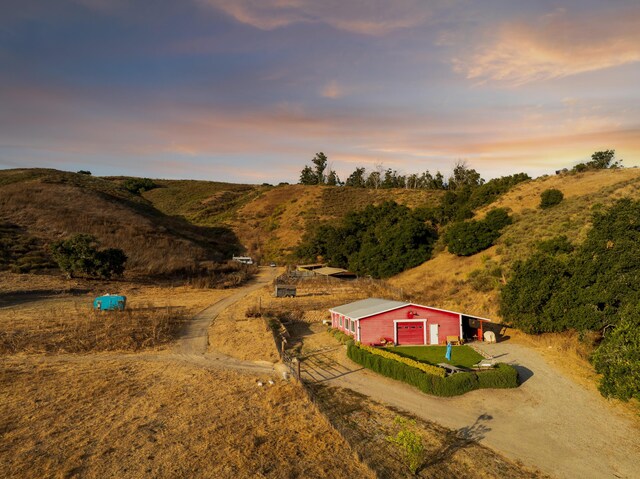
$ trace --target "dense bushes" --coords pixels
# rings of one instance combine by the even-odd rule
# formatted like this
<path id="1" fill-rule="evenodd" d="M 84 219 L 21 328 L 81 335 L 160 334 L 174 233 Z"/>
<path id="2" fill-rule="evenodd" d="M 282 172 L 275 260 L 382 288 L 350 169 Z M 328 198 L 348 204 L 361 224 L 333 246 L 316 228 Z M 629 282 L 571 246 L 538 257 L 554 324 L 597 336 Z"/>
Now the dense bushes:
<path id="1" fill-rule="evenodd" d="M 490 211 L 484 220 L 475 220 L 456 223 L 449 227 L 444 237 L 445 242 L 450 252 L 459 256 L 469 256 L 489 248 L 500 236 L 502 229 L 512 221 L 505 209 L 501 208 L 497 208 Z"/>
<path id="2" fill-rule="evenodd" d="M 541 199 L 540 208 L 545 209 L 549 208 L 558 204 L 564 199 L 564 195 L 560 190 L 556 189 L 547 189 L 541 193 Z"/>
<path id="3" fill-rule="evenodd" d="M 513 388 L 518 386 L 517 371 L 512 367 L 502 363 L 495 369 L 489 371 L 475 372 L 464 372 L 445 377 L 428 374 L 416 368 L 392 359 L 375 354 L 354 344 L 347 347 L 347 355 L 353 361 L 365 367 L 390 378 L 405 382 L 428 394 L 446 397 L 460 395 L 475 389 L 484 388 Z"/>
<path id="4" fill-rule="evenodd" d="M 129 178 L 123 182 L 122 185 L 126 190 L 134 194 L 139 194 L 145 191 L 149 191 L 158 187 L 151 179 L 147 178 Z"/>
<path id="5" fill-rule="evenodd" d="M 538 333 L 575 329 L 581 331 L 610 331 L 593 359 L 596 366 L 604 375 L 600 390 L 606 395 L 611 395 L 624 399 L 640 394 L 640 383 L 629 365 L 637 360 L 640 338 L 634 331 L 640 321 L 640 311 L 635 306 L 640 304 L 640 203 L 625 199 L 617 202 L 607 211 L 594 214 L 593 226 L 583 244 L 569 254 L 567 247 L 549 247 L 549 252 L 538 252 L 528 259 L 515 265 L 511 278 L 502 290 L 500 312 L 506 323 L 529 332 Z M 635 380 L 626 377 L 635 375 Z"/>
<path id="6" fill-rule="evenodd" d="M 315 261 L 319 257 L 334 266 L 344 267 L 361 275 L 370 275 L 376 278 L 388 277 L 420 264 L 429 259 L 437 235 L 434 229 L 428 225 L 415 213 L 408 208 L 393 202 L 386 202 L 379 206 L 368 206 L 362 211 L 349 213 L 339 225 L 326 224 L 322 226 L 298 248 L 297 254 L 302 259 Z"/>
<path id="7" fill-rule="evenodd" d="M 53 243 L 50 247 L 52 257 L 62 271 L 66 273 L 70 278 L 76 275 L 108 279 L 114 276 L 121 276 L 124 272 L 124 267 L 127 257 L 121 249 L 111 248 L 98 250 L 95 237 L 85 234 L 79 234 L 69 239 Z"/>
<path id="8" fill-rule="evenodd" d="M 353 343 L 354 342 L 352 337 L 346 334 L 340 330 L 335 328 L 329 328 L 328 332 L 342 344 L 349 344 L 349 342 Z"/>
<path id="9" fill-rule="evenodd" d="M 640 400 L 640 305 L 631 305 L 624 310 L 619 323 L 612 333 L 606 336 L 604 341 L 594 354 L 592 359 L 597 372 L 603 374 L 599 389 L 603 395 L 616 397 L 625 400 L 633 398 Z"/>

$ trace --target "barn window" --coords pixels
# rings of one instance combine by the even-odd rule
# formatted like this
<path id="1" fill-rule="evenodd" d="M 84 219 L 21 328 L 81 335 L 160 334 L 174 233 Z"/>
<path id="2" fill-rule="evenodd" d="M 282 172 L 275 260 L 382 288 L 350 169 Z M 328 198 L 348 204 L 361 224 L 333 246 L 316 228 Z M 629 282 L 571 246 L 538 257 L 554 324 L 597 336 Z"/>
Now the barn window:
<path id="1" fill-rule="evenodd" d="M 346 320 L 345 327 L 345 329 L 348 331 L 350 329 L 350 325 L 351 321 L 348 317 Z"/>
<path id="2" fill-rule="evenodd" d="M 343 325 L 343 318 L 341 315 L 339 321 L 339 326 L 342 327 Z"/>
<path id="3" fill-rule="evenodd" d="M 351 323 L 351 327 L 350 329 L 352 333 L 355 333 L 355 321 L 352 321 Z"/>

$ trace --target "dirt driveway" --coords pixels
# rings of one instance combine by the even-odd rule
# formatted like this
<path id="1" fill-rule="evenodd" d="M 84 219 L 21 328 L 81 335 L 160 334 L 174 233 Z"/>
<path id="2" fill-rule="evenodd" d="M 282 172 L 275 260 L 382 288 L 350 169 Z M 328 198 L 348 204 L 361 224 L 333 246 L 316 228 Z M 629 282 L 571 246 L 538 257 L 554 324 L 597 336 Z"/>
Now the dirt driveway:
<path id="1" fill-rule="evenodd" d="M 484 345 L 483 349 L 503 361 L 517 365 L 524 383 L 516 390 L 479 390 L 454 398 L 439 398 L 426 395 L 409 386 L 373 373 L 348 360 L 342 350 L 332 356 L 322 354 L 303 369 L 303 377 L 307 380 L 348 388 L 391 406 L 397 407 L 423 418 L 459 430 L 474 424 L 480 416 L 488 418 L 482 443 L 528 465 L 534 466 L 547 473 L 560 478 L 636 478 L 640 469 L 640 432 L 637 421 L 614 410 L 605 399 L 575 383 L 545 362 L 539 354 L 524 346 L 506 342 L 494 345 Z"/>

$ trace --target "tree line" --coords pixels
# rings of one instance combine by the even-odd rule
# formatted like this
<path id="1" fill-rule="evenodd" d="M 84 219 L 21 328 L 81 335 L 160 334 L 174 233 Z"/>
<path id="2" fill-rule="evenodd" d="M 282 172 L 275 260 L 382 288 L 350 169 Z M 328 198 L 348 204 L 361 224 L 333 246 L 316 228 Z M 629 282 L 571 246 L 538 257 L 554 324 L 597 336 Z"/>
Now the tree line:
<path id="1" fill-rule="evenodd" d="M 459 161 L 455 164 L 452 174 L 447 178 L 438 170 L 434 175 L 428 170 L 422 173 L 403 174 L 394 169 L 384 167 L 379 163 L 372 169 L 368 170 L 364 167 L 358 167 L 342 182 L 335 170 L 329 166 L 328 157 L 322 152 L 318 152 L 311 161 L 311 165 L 305 165 L 301 171 L 299 183 L 305 185 L 348 186 L 358 188 L 369 188 L 373 189 L 384 188 L 395 188 L 441 190 L 454 190 L 466 187 L 481 186 L 485 181 L 477 171 L 471 168 L 463 161 Z"/>

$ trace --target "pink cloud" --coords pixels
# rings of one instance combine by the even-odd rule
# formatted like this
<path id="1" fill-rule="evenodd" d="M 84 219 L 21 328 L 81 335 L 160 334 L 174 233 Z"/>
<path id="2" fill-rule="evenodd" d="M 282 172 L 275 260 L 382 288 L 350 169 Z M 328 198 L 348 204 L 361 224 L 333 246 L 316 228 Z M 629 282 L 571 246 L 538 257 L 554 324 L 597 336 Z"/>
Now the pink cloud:
<path id="1" fill-rule="evenodd" d="M 239 22 L 264 30 L 271 30 L 297 23 L 325 23 L 337 29 L 365 35 L 383 35 L 396 30 L 420 25 L 430 17 L 431 6 L 427 7 L 424 3 L 418 0 L 386 0 L 374 2 L 359 0 L 347 2 L 339 0 L 327 0 L 323 1 L 309 0 L 198 0 L 203 4 L 223 11 Z"/>
<path id="2" fill-rule="evenodd" d="M 640 7 L 577 15 L 562 9 L 531 22 L 513 22 L 504 24 L 471 54 L 454 59 L 454 69 L 467 77 L 481 82 L 496 81 L 516 86 L 535 81 L 559 78 L 609 68 L 640 61 Z"/>

